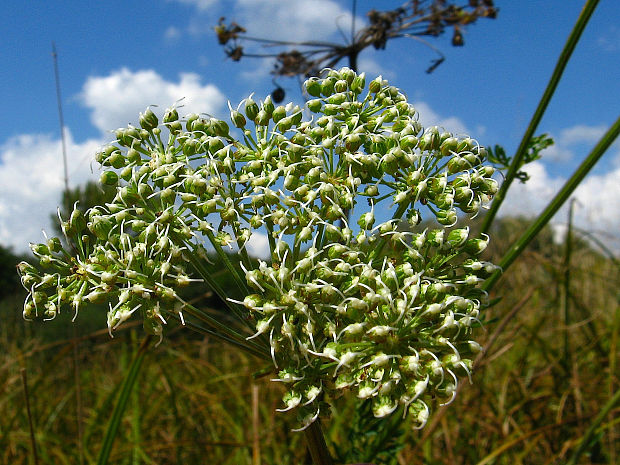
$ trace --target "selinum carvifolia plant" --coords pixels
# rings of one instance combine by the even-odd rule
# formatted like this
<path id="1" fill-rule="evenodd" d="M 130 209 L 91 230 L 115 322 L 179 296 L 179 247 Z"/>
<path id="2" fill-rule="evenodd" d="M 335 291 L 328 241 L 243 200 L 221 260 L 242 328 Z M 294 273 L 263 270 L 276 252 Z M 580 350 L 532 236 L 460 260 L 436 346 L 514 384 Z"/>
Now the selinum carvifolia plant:
<path id="1" fill-rule="evenodd" d="M 487 299 L 479 284 L 497 267 L 479 259 L 489 237 L 472 237 L 466 222 L 488 203 L 498 188 L 493 168 L 484 164 L 486 152 L 475 140 L 420 125 L 417 112 L 400 91 L 379 77 L 366 85 L 364 75 L 345 69 L 324 71 L 324 79 L 312 78 L 304 84 L 310 99 L 305 110 L 292 104 L 276 107 L 269 97 L 260 103 L 249 97 L 229 113 L 233 129 L 225 121 L 193 114 L 181 120 L 176 109 L 168 109 L 160 120 L 150 108 L 140 116 L 140 127 L 127 127 L 116 131 L 116 141 L 98 152 L 95 159 L 104 167 L 100 182 L 118 189 L 114 201 L 82 212 L 75 206 L 69 218 L 60 218 L 65 241 L 55 238 L 31 246 L 39 265 L 19 264 L 22 282 L 29 292 L 23 311 L 25 319 L 53 319 L 63 308 L 76 314 L 90 304 L 105 303 L 110 334 L 129 318 L 141 318 L 146 331 L 161 338 L 171 317 L 190 327 L 209 332 L 273 363 L 274 380 L 286 388 L 280 411 L 295 413 L 301 430 L 329 411 L 329 400 L 344 393 L 370 403 L 374 416 L 409 415 L 415 428 L 423 428 L 434 405 L 451 403 L 461 380 L 471 378 L 472 356 L 480 350 L 474 332 Z M 244 296 L 238 300 L 225 295 L 227 312 L 240 318 L 240 330 L 183 300 L 181 289 L 199 280 L 221 293 L 205 262 L 214 250 L 229 269 Z M 249 241 L 267 236 L 271 260 L 252 260 L 247 251 Z M 419 226 L 423 218 L 436 220 L 427 229 Z"/>

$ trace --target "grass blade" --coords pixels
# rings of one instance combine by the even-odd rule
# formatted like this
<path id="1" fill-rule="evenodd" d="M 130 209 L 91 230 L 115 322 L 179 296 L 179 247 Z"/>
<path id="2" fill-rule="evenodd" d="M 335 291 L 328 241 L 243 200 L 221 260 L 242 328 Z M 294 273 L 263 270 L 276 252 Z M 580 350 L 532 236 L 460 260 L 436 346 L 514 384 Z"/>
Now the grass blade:
<path id="1" fill-rule="evenodd" d="M 500 277 L 502 272 L 506 270 L 523 251 L 531 241 L 548 223 L 574 191 L 591 169 L 598 161 L 618 136 L 620 132 L 620 116 L 603 136 L 587 157 L 581 164 L 536 220 L 514 244 L 510 248 L 499 263 L 501 270 L 496 271 L 484 284 L 483 289 L 488 292 L 494 285 Z"/>
<path id="2" fill-rule="evenodd" d="M 109 456 L 119 429 L 120 424 L 135 382 L 148 347 L 153 337 L 149 335 L 144 339 L 131 364 L 122 385 L 118 400 L 113 412 L 104 437 L 97 463 L 99 465 L 104 465 L 108 463 Z"/>
<path id="3" fill-rule="evenodd" d="M 581 35 L 598 3 L 598 0 L 588 0 L 582 10 L 578 19 L 569 36 L 559 57 L 554 70 L 547 86 L 522 139 L 516 153 L 513 158 L 503 183 L 500 189 L 497 193 L 489 211 L 485 216 L 482 228 L 482 233 L 487 233 L 499 209 L 505 198 L 506 193 L 516 176 L 527 151 L 528 143 L 533 136 L 552 97 L 560 80 L 566 66 L 579 40 Z"/>
<path id="4" fill-rule="evenodd" d="M 586 450 L 592 437 L 600 424 L 613 408 L 620 403 L 620 390 L 618 390 L 609 400 L 597 415 L 588 429 L 581 439 L 579 445 L 570 458 L 566 465 L 575 465 L 580 457 Z"/>

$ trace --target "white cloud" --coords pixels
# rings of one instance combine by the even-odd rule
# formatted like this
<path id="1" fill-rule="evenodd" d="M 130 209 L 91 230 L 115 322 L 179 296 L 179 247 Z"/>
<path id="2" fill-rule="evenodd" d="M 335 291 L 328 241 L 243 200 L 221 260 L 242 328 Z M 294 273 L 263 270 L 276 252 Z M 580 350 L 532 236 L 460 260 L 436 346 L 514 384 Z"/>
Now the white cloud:
<path id="1" fill-rule="evenodd" d="M 179 3 L 193 6 L 200 10 L 205 11 L 212 7 L 219 0 L 174 0 Z"/>
<path id="2" fill-rule="evenodd" d="M 603 136 L 607 128 L 603 125 L 597 126 L 577 125 L 572 127 L 562 130 L 558 139 L 561 145 L 565 145 L 577 143 L 595 143 Z"/>
<path id="3" fill-rule="evenodd" d="M 79 97 L 83 105 L 91 110 L 91 120 L 94 126 L 104 133 L 131 123 L 137 125 L 139 112 L 143 112 L 148 105 L 156 105 L 160 106 L 162 111 L 182 99 L 179 114 L 199 113 L 216 114 L 224 107 L 225 98 L 216 86 L 211 84 L 201 85 L 199 74 L 185 73 L 180 74 L 178 82 L 171 82 L 166 80 L 153 70 L 142 70 L 133 72 L 125 67 L 106 76 L 92 76 L 88 78 Z"/>
<path id="4" fill-rule="evenodd" d="M 589 174 L 574 192 L 572 196 L 577 202 L 573 217 L 574 225 L 583 230 L 594 233 L 616 253 L 620 253 L 620 181 L 620 164 L 616 163 L 615 167 L 603 174 L 597 175 Z M 500 211 L 500 215 L 534 217 L 542 211 L 565 183 L 566 178 L 550 176 L 545 167 L 539 160 L 528 165 L 523 169 L 530 175 L 530 179 L 524 184 L 517 181 L 509 189 L 506 199 Z M 558 237 L 561 237 L 567 217 L 568 201 L 554 218 L 553 223 L 557 228 Z M 616 160 L 620 159 L 620 152 L 617 153 Z"/>
<path id="5" fill-rule="evenodd" d="M 267 235 L 258 232 L 254 232 L 250 237 L 246 247 L 250 256 L 257 258 L 265 259 L 269 258 L 270 254 L 269 242 Z"/>
<path id="6" fill-rule="evenodd" d="M 605 51 L 610 52 L 615 52 L 620 50 L 620 29 L 616 26 L 611 26 L 601 35 L 599 37 L 597 41 L 599 46 Z"/>
<path id="7" fill-rule="evenodd" d="M 607 128 L 602 125 L 595 126 L 581 125 L 577 125 L 561 130 L 558 135 L 551 134 L 555 144 L 550 146 L 541 153 L 546 160 L 557 162 L 564 162 L 572 160 L 575 156 L 577 149 L 582 149 L 582 146 L 593 146 L 603 135 Z"/>
<path id="8" fill-rule="evenodd" d="M 173 26 L 170 26 L 165 30 L 164 35 L 165 39 L 170 40 L 170 41 L 178 39 L 181 35 L 181 31 L 177 28 Z"/>
<path id="9" fill-rule="evenodd" d="M 455 134 L 462 135 L 471 135 L 471 137 L 475 137 L 476 135 L 470 133 L 464 122 L 457 117 L 452 116 L 446 117 L 442 117 L 437 113 L 425 102 L 412 102 L 419 114 L 420 122 L 423 127 L 437 126 Z"/>
<path id="10" fill-rule="evenodd" d="M 300 42 L 318 40 L 342 43 L 349 40 L 352 18 L 351 9 L 333 0 L 268 0 L 238 0 L 227 3 L 225 10 L 219 9 L 216 14 L 224 14 L 227 22 L 234 21 L 246 29 L 249 36 L 279 40 Z M 216 15 L 205 23 L 205 17 L 203 15 L 192 19 L 187 29 L 190 34 L 200 36 L 213 33 L 212 29 L 217 20 Z M 182 3 L 195 5 L 199 12 L 211 15 L 210 0 L 176 0 Z M 357 28 L 366 23 L 364 18 L 356 17 Z"/>
<path id="11" fill-rule="evenodd" d="M 40 133 L 13 137 L 0 146 L 0 244 L 11 246 L 19 253 L 27 250 L 28 242 L 40 242 L 44 239 L 40 229 L 44 229 L 50 234 L 52 230 L 49 217 L 58 207 L 64 187 L 61 140 Z M 79 143 L 75 142 L 67 130 L 67 160 L 69 169 L 70 187 L 82 184 L 88 179 L 94 179 L 98 174 L 91 174 L 90 163 L 94 154 L 101 145 L 101 141 L 89 140 Z"/>
<path id="12" fill-rule="evenodd" d="M 339 27 L 345 34 L 349 34 L 352 16 L 350 10 L 333 0 L 300 0 L 296 1 L 284 0 L 259 1 L 255 0 L 238 0 L 233 10 L 240 24 L 248 30 L 248 35 L 266 37 L 271 39 L 305 41 L 319 39 L 324 40 L 338 33 L 337 41 L 341 42 L 343 40 L 338 32 Z"/>

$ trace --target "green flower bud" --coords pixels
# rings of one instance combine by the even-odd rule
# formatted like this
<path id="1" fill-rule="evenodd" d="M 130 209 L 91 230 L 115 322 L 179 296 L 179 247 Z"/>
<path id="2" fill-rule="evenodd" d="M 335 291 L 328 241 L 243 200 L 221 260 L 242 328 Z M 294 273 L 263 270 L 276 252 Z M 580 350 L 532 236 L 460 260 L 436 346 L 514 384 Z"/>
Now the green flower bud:
<path id="1" fill-rule="evenodd" d="M 360 94 L 363 90 L 365 86 L 365 73 L 361 73 L 361 74 L 357 76 L 356 75 L 351 84 L 351 90 L 356 94 Z"/>
<path id="2" fill-rule="evenodd" d="M 315 97 L 319 97 L 321 94 L 321 85 L 317 77 L 312 77 L 305 81 L 305 87 L 306 91 L 310 96 Z"/>
<path id="3" fill-rule="evenodd" d="M 82 231 L 86 228 L 86 221 L 83 214 L 80 210 L 74 209 L 71 214 L 69 221 L 70 228 L 74 229 L 78 233 Z"/>
<path id="4" fill-rule="evenodd" d="M 159 122 L 157 117 L 151 109 L 149 107 L 143 115 L 141 112 L 139 119 L 140 126 L 144 129 L 148 131 L 152 130 L 158 126 Z"/>
<path id="5" fill-rule="evenodd" d="M 348 85 L 347 81 L 340 79 L 341 80 L 337 80 L 334 84 L 334 89 L 336 92 L 340 93 L 344 92 L 348 90 Z"/>
<path id="6" fill-rule="evenodd" d="M 171 109 L 167 109 L 164 115 L 163 120 L 164 123 L 169 123 L 176 122 L 179 118 L 178 111 L 174 108 L 169 108 Z"/>
<path id="7" fill-rule="evenodd" d="M 370 82 L 369 87 L 369 92 L 373 94 L 377 94 L 381 89 L 383 85 L 383 81 L 381 75 Z"/>
<path id="8" fill-rule="evenodd" d="M 261 109 L 257 114 L 254 120 L 255 124 L 261 126 L 266 126 L 269 124 L 270 116 L 264 109 Z"/>
<path id="9" fill-rule="evenodd" d="M 213 118 L 210 119 L 211 127 L 216 135 L 219 136 L 224 137 L 228 136 L 230 130 L 228 125 L 225 121 Z"/>
<path id="10" fill-rule="evenodd" d="M 310 111 L 314 113 L 318 113 L 319 112 L 321 108 L 323 103 L 321 99 L 312 99 L 307 102 L 307 106 Z"/>
<path id="11" fill-rule="evenodd" d="M 271 97 L 271 95 L 267 95 L 265 99 L 262 104 L 262 109 L 267 113 L 270 118 L 275 108 L 275 106 Z"/>
<path id="12" fill-rule="evenodd" d="M 116 186 L 118 183 L 118 174 L 117 174 L 113 171 L 105 171 L 101 174 L 101 178 L 99 180 L 101 183 L 107 186 Z"/>
<path id="13" fill-rule="evenodd" d="M 439 210 L 436 215 L 436 218 L 439 223 L 443 225 L 451 225 L 455 224 L 458 218 L 456 210 L 452 209 L 448 210 Z"/>
<path id="14" fill-rule="evenodd" d="M 59 238 L 55 237 L 51 237 L 47 242 L 47 245 L 50 251 L 55 253 L 59 252 L 62 248 L 62 245 Z"/>
<path id="15" fill-rule="evenodd" d="M 248 97 L 245 102 L 245 113 L 248 118 L 253 121 L 255 120 L 259 112 L 259 108 L 255 101 L 250 97 Z"/>
<path id="16" fill-rule="evenodd" d="M 483 252 L 486 248 L 488 244 L 488 237 L 481 239 L 469 239 L 465 244 L 464 248 L 466 252 L 472 255 L 478 255 Z"/>
<path id="17" fill-rule="evenodd" d="M 126 161 L 120 150 L 115 150 L 110 156 L 107 161 L 108 161 L 108 165 L 109 165 L 117 169 L 119 169 L 125 166 Z"/>
<path id="18" fill-rule="evenodd" d="M 467 239 L 469 234 L 469 228 L 463 228 L 459 229 L 455 229 L 449 232 L 447 238 L 447 242 L 451 244 L 452 247 L 457 248 L 461 247 Z"/>
<path id="19" fill-rule="evenodd" d="M 189 132 L 191 132 L 193 127 L 193 123 L 199 119 L 199 115 L 195 114 L 191 114 L 187 117 L 186 124 L 186 130 Z"/>
<path id="20" fill-rule="evenodd" d="M 328 79 L 324 79 L 321 83 L 321 94 L 326 97 L 332 95 L 334 91 L 334 85 L 337 79 L 333 78 L 326 78 Z"/>
<path id="21" fill-rule="evenodd" d="M 246 120 L 242 113 L 238 112 L 240 111 L 233 110 L 230 113 L 231 120 L 235 126 L 235 127 L 240 128 L 242 128 L 246 126 Z"/>

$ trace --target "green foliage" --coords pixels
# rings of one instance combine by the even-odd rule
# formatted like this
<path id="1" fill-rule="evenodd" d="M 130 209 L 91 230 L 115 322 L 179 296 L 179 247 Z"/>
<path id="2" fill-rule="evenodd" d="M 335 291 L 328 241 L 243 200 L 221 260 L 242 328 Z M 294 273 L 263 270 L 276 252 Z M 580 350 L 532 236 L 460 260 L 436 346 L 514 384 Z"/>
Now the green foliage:
<path id="1" fill-rule="evenodd" d="M 516 167 L 517 171 L 515 177 L 524 183 L 529 179 L 529 175 L 520 169 L 525 165 L 541 158 L 541 152 L 548 147 L 554 144 L 553 139 L 547 134 L 540 134 L 542 135 L 532 137 L 528 142 L 524 155 L 520 162 Z M 507 156 L 504 148 L 496 144 L 493 148 L 487 147 L 488 155 L 488 160 L 499 170 L 503 172 L 507 171 L 512 163 L 513 157 Z"/>

